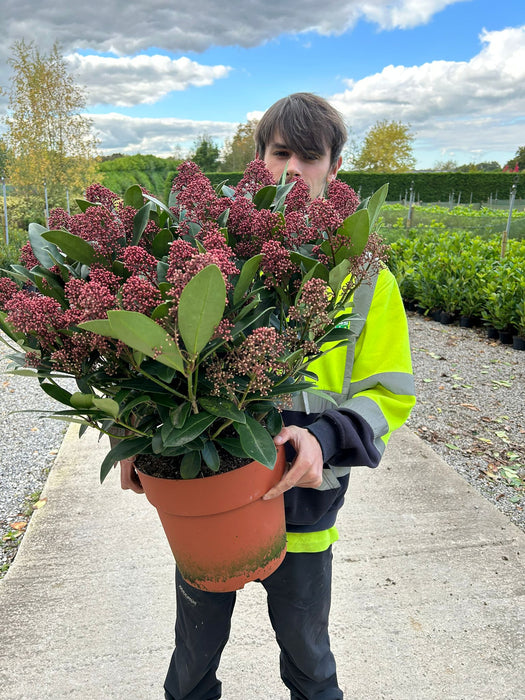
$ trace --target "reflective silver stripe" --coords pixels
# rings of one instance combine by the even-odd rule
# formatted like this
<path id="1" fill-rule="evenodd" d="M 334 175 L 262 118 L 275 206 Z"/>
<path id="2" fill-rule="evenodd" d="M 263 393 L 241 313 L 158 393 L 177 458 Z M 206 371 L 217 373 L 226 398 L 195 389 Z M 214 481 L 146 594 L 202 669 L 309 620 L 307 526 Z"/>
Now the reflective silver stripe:
<path id="1" fill-rule="evenodd" d="M 351 320 L 350 326 L 355 334 L 352 339 L 352 343 L 348 345 L 344 375 L 343 388 L 341 392 L 342 396 L 349 396 L 355 353 L 355 344 L 362 331 L 366 321 L 375 291 L 378 275 L 376 274 L 373 278 L 368 281 L 362 283 L 357 289 L 353 297 L 353 306 L 352 310 L 357 316 Z"/>
<path id="2" fill-rule="evenodd" d="M 351 396 L 351 381 L 355 352 L 355 344 L 362 331 L 374 296 L 378 275 L 376 274 L 369 280 L 361 284 L 354 294 L 352 311 L 357 315 L 351 321 L 351 327 L 355 334 L 347 346 L 346 361 L 344 371 L 343 389 L 341 393 L 333 392 L 328 392 L 339 404 L 343 397 Z M 314 413 L 320 413 L 335 408 L 333 404 L 321 398 L 306 392 L 301 392 L 301 394 L 293 396 L 292 403 L 293 410 L 300 411 L 307 414 Z M 327 358 L 331 358 L 328 353 Z"/>
<path id="3" fill-rule="evenodd" d="M 402 395 L 415 395 L 415 385 L 413 375 L 400 372 L 385 372 L 376 374 L 359 381 L 351 383 L 350 388 L 351 397 L 365 390 L 373 388 L 379 384 L 388 390 L 395 394 Z"/>
<path id="4" fill-rule="evenodd" d="M 378 405 L 370 398 L 363 396 L 359 396 L 342 402 L 340 406 L 354 411 L 365 419 L 372 429 L 374 437 L 374 445 L 382 456 L 386 445 L 380 437 L 388 434 L 390 430 L 384 415 Z"/>
<path id="5" fill-rule="evenodd" d="M 329 467 L 329 468 L 324 467 L 323 470 L 323 479 L 321 485 L 315 489 L 318 490 L 323 491 L 340 488 L 340 484 L 334 471 L 334 470 L 338 468 Z M 348 473 L 348 467 L 346 467 L 346 472 L 344 473 Z"/>

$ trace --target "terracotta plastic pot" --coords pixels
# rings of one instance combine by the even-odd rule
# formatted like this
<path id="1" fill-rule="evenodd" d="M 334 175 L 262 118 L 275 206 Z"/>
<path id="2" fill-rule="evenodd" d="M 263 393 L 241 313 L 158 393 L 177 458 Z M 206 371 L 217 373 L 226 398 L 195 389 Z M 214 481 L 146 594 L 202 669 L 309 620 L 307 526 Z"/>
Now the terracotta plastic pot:
<path id="1" fill-rule="evenodd" d="M 139 472 L 140 480 L 150 503 L 156 507 L 178 567 L 184 579 L 192 586 L 206 591 L 223 592 L 241 589 L 247 582 L 265 578 L 278 568 L 286 553 L 286 539 L 283 496 L 263 502 L 262 497 L 283 475 L 285 464 L 285 450 L 279 447 L 276 466 L 271 470 L 255 461 L 236 470 L 208 477 L 185 480 L 156 478 Z"/>

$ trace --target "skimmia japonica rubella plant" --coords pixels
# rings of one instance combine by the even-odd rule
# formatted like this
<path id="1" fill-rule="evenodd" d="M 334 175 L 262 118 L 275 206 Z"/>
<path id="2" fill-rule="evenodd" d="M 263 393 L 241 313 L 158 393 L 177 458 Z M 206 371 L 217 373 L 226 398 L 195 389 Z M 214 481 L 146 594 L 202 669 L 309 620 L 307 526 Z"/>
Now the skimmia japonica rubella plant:
<path id="1" fill-rule="evenodd" d="M 45 392 L 65 406 L 52 415 L 121 439 L 105 458 L 101 470 L 102 480 L 116 461 L 137 454 L 173 456 L 184 479 L 220 471 L 220 455 L 227 453 L 273 467 L 276 454 L 272 438 L 281 428 L 280 410 L 297 391 L 318 391 L 308 363 L 352 337 L 351 297 L 358 285 L 382 265 L 386 251 L 373 229 L 386 194 L 386 186 L 360 205 L 355 192 L 336 179 L 327 187 L 326 198 L 310 202 L 308 188 L 303 181 L 276 184 L 262 161 L 252 161 L 235 190 L 223 184 L 216 189 L 192 161 L 180 165 L 168 207 L 134 184 L 122 199 L 99 184 L 90 186 L 76 216 L 54 209 L 47 228 L 32 223 L 19 265 L 13 265 L 8 277 L 0 278 L 0 327 L 21 350 L 10 356 L 19 373 L 34 374 Z M 61 379 L 74 377 L 79 391 L 71 392 L 61 385 Z"/>

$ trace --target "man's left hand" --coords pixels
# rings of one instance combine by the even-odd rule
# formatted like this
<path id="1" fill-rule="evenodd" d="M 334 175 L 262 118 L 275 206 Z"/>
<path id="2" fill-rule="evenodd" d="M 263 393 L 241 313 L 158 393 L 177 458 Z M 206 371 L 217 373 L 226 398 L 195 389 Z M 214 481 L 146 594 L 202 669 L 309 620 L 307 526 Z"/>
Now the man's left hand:
<path id="1" fill-rule="evenodd" d="M 274 439 L 275 445 L 282 445 L 290 441 L 296 452 L 296 456 L 290 468 L 278 483 L 263 496 L 263 500 L 273 499 L 292 487 L 315 488 L 322 484 L 323 462 L 323 456 L 321 447 L 314 435 L 304 428 L 292 425 L 283 428 Z"/>

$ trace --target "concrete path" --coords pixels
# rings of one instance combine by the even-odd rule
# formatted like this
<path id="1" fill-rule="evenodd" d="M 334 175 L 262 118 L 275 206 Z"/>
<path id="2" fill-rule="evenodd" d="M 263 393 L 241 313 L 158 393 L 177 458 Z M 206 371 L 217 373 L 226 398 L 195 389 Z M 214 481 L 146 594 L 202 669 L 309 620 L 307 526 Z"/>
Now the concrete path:
<path id="1" fill-rule="evenodd" d="M 340 540 L 334 547 L 335 572 L 331 630 L 340 681 L 348 700 L 525 700 L 525 535 L 465 482 L 417 437 L 404 428 L 395 435 L 378 470 L 354 469 L 349 494 L 339 520 Z M 174 610 L 173 561 L 155 512 L 144 497 L 120 490 L 116 472 L 100 487 L 97 469 L 107 448 L 91 433 L 80 440 L 69 430 L 46 485 L 47 506 L 35 513 L 14 564 L 0 584 L 0 699 L 5 700 L 161 700 L 162 685 L 172 646 Z M 266 615 L 262 586 L 250 583 L 238 596 L 231 640 L 225 651 L 220 671 L 226 700 L 287 700 L 287 693 L 278 676 L 278 652 Z"/>

